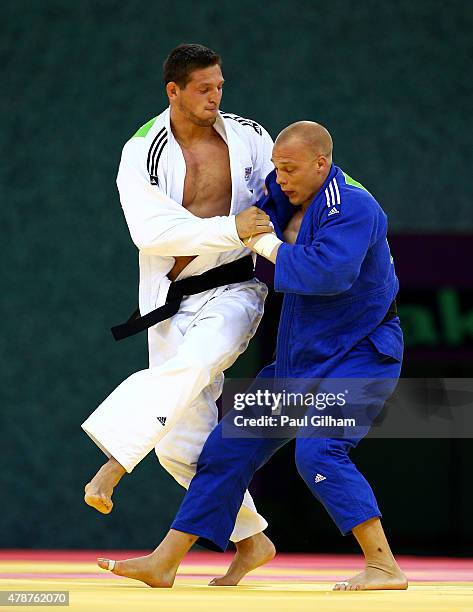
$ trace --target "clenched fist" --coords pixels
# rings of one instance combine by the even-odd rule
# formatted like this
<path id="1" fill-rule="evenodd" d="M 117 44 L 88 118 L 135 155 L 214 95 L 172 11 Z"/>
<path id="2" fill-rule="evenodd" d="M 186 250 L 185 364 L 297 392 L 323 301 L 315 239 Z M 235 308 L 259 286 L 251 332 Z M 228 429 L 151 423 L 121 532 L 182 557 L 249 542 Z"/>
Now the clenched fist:
<path id="1" fill-rule="evenodd" d="M 255 206 L 252 206 L 236 215 L 236 226 L 238 234 L 241 240 L 259 234 L 273 232 L 272 228 L 270 225 L 270 219 L 268 215 L 260 209 Z"/>

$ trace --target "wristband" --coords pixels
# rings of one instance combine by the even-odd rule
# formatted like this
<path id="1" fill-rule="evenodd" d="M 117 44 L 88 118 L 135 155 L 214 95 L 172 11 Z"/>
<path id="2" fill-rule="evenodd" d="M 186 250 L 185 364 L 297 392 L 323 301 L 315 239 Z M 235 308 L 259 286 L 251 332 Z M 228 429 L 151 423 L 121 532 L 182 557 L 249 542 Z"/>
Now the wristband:
<path id="1" fill-rule="evenodd" d="M 266 233 L 256 237 L 253 244 L 251 244 L 253 239 L 249 240 L 249 245 L 255 252 L 270 260 L 273 249 L 283 243 L 277 237 L 274 233 Z"/>

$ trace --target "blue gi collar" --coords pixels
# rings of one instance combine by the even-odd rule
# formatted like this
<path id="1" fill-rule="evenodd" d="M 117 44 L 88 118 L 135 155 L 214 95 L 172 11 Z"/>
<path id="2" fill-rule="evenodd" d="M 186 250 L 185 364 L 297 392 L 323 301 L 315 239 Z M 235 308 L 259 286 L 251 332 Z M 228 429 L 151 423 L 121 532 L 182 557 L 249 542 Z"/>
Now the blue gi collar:
<path id="1" fill-rule="evenodd" d="M 276 172 L 274 169 L 266 178 L 265 182 L 268 193 L 257 205 L 265 211 L 270 217 L 275 227 L 276 233 L 281 240 L 282 238 L 282 233 L 286 227 L 290 219 L 298 208 L 291 204 L 288 198 L 282 191 L 276 180 Z M 317 200 L 340 169 L 332 163 L 328 176 L 308 207 L 299 234 L 303 233 L 304 220 L 308 217 L 307 212 L 312 209 L 318 204 Z"/>
<path id="2" fill-rule="evenodd" d="M 298 234 L 296 241 L 296 244 L 304 244 L 307 228 L 311 226 L 311 221 L 314 211 L 322 200 L 325 190 L 330 182 L 338 172 L 340 170 L 332 163 L 328 176 L 310 203 L 305 212 Z"/>
<path id="3" fill-rule="evenodd" d="M 324 193 L 328 185 L 337 173 L 339 169 L 332 163 L 331 166 L 329 173 L 326 179 L 314 197 L 312 201 L 308 207 L 306 212 L 314 206 L 316 201 L 320 195 Z"/>
<path id="4" fill-rule="evenodd" d="M 264 197 L 256 204 L 269 215 L 274 226 L 277 236 L 281 239 L 283 239 L 282 233 L 290 219 L 294 213 L 295 207 L 290 203 L 288 198 L 282 191 L 280 187 L 276 182 L 276 171 L 274 170 L 265 178 L 265 183 L 268 195 Z"/>

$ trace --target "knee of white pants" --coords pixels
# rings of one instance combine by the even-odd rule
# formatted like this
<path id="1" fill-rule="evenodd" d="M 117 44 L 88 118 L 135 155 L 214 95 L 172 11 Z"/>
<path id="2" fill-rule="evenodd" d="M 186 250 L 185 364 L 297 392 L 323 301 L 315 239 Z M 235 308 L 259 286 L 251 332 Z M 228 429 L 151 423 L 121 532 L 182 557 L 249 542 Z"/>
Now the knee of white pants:
<path id="1" fill-rule="evenodd" d="M 188 329 L 176 355 L 177 359 L 186 361 L 189 367 L 206 372 L 210 371 L 212 377 L 228 368 L 246 348 L 251 338 L 254 334 L 262 313 L 257 308 L 253 313 L 253 309 L 243 303 L 241 297 L 234 296 L 230 304 L 216 303 L 203 310 L 198 320 Z"/>
<path id="2" fill-rule="evenodd" d="M 210 384 L 215 377 L 215 373 L 219 372 L 218 363 L 212 362 L 210 358 L 204 358 L 205 350 L 201 349 L 200 354 L 191 347 L 182 346 L 175 357 L 169 360 L 162 365 L 155 368 L 150 368 L 149 372 L 152 376 L 161 381 L 165 378 L 169 381 L 175 391 L 183 386 L 187 388 L 197 388 L 199 392 Z M 193 401 L 196 396 L 194 394 Z"/>
<path id="3" fill-rule="evenodd" d="M 250 493 L 246 491 L 241 508 L 240 509 L 236 518 L 234 529 L 230 537 L 230 541 L 237 542 L 262 532 L 268 525 L 267 521 L 258 513 Z"/>
<path id="4" fill-rule="evenodd" d="M 193 351 L 192 347 L 188 347 L 183 344 L 180 350 L 176 356 L 176 362 L 180 367 L 184 368 L 191 378 L 204 381 L 206 387 L 213 379 L 219 373 L 224 369 L 224 363 L 231 354 L 227 350 L 224 344 L 220 342 L 219 347 L 211 348 L 205 345 L 201 347 L 199 351 Z"/>

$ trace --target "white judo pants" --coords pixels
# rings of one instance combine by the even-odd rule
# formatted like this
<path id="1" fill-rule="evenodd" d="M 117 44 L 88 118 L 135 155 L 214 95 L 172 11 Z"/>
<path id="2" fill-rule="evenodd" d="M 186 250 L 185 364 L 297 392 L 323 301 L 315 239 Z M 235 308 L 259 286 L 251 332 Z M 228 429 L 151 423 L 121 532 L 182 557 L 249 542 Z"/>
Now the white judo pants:
<path id="1" fill-rule="evenodd" d="M 248 345 L 261 319 L 267 290 L 266 285 L 256 280 L 232 285 L 185 298 L 178 313 L 171 318 L 153 327 L 148 331 L 149 349 L 149 369 L 137 372 L 126 379 L 113 391 L 82 425 L 84 430 L 108 457 L 113 456 L 129 473 L 154 448 L 161 464 L 181 485 L 187 488 L 196 471 L 196 463 L 206 439 L 219 420 L 216 402 L 222 391 L 224 370 L 231 366 Z M 230 540 L 237 542 L 260 532 L 267 527 L 267 522 L 257 511 L 251 496 L 247 490 Z"/>

